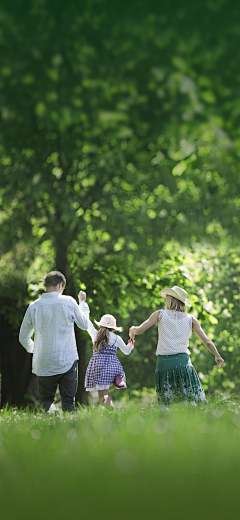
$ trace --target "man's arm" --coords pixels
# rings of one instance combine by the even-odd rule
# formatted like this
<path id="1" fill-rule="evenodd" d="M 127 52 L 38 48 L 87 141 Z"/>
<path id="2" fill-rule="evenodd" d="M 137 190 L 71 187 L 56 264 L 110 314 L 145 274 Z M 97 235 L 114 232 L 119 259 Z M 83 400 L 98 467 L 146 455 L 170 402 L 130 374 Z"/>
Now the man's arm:
<path id="1" fill-rule="evenodd" d="M 32 339 L 31 338 L 34 332 L 34 328 L 32 322 L 31 314 L 31 310 L 29 306 L 26 312 L 20 329 L 19 337 L 19 341 L 22 345 L 27 351 L 29 353 L 33 353 L 34 349 L 34 343 Z"/>
<path id="2" fill-rule="evenodd" d="M 88 305 L 85 300 L 86 300 L 86 293 L 82 291 L 80 291 L 78 296 L 79 300 L 79 307 L 75 301 L 74 308 L 74 320 L 78 327 L 83 330 L 88 330 L 89 323 L 88 321 L 89 317 L 89 313 L 90 313 Z"/>

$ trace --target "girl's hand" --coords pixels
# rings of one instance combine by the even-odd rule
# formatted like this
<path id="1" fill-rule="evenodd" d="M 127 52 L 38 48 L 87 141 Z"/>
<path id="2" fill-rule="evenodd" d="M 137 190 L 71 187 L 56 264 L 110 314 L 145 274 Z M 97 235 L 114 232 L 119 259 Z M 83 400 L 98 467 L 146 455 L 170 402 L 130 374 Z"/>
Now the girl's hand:
<path id="1" fill-rule="evenodd" d="M 135 340 L 134 339 L 134 335 L 131 335 L 129 340 L 128 343 L 128 344 L 131 343 L 132 345 L 132 351 L 134 348 L 134 344 Z"/>
<path id="2" fill-rule="evenodd" d="M 220 369 L 224 367 L 225 364 L 224 359 L 219 356 L 220 357 L 215 357 L 215 360 L 219 366 Z"/>

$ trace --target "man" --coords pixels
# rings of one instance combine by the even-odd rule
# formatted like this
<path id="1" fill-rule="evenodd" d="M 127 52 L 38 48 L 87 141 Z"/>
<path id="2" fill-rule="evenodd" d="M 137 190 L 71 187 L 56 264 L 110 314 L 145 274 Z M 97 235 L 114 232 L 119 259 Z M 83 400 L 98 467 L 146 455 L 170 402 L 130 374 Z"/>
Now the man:
<path id="1" fill-rule="evenodd" d="M 32 372 L 39 377 L 39 388 L 40 400 L 45 411 L 48 411 L 53 404 L 58 384 L 62 402 L 62 411 L 70 411 L 74 409 L 78 378 L 78 371 L 77 362 L 79 358 L 77 350 L 74 329 L 74 321 L 81 330 L 88 330 L 89 307 L 86 301 L 86 292 L 79 291 L 79 306 L 71 296 L 62 296 L 66 283 L 65 276 L 58 271 L 52 271 L 46 275 L 45 281 L 46 291 L 39 299 L 30 304 L 27 310 L 22 323 L 19 336 L 19 341 L 28 352 L 33 354 L 33 361 Z M 35 332 L 34 341 L 30 338 Z"/>

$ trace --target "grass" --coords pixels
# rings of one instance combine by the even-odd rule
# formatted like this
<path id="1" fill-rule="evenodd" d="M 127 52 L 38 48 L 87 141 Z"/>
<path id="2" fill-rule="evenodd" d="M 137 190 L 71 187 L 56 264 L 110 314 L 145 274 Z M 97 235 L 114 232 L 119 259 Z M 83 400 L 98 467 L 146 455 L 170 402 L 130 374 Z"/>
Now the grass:
<path id="1" fill-rule="evenodd" d="M 181 404 L 161 409 L 152 398 L 139 399 L 127 402 L 121 401 L 112 413 L 100 406 L 80 410 L 73 414 L 62 414 L 57 417 L 42 413 L 3 409 L 0 414 L 0 511 L 2 520 L 29 519 L 53 519 L 89 518 L 118 520 L 152 518 L 177 519 L 227 518 L 236 516 L 238 507 L 240 474 L 240 403 L 231 399 L 219 398 L 199 406 Z"/>

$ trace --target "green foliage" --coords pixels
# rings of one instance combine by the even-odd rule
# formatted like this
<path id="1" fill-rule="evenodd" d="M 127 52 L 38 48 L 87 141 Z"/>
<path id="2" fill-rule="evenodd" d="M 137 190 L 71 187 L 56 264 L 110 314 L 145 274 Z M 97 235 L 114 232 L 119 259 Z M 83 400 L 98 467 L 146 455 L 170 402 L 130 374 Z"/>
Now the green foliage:
<path id="1" fill-rule="evenodd" d="M 140 255 L 147 261 L 146 249 L 153 256 L 169 236 L 182 242 L 199 239 L 206 233 L 210 240 L 225 238 L 227 232 L 237 234 L 239 177 L 237 171 L 239 144 L 234 126 L 229 127 L 229 114 L 236 105 L 234 84 L 230 92 L 228 76 L 221 74 L 224 62 L 232 59 L 233 20 L 237 29 L 233 10 L 231 21 L 225 25 L 221 39 L 209 48 L 213 27 L 202 18 L 205 29 L 205 41 L 203 46 L 200 22 L 193 29 L 189 22 L 196 13 L 196 5 L 184 12 L 180 6 L 170 28 L 161 10 L 151 7 L 129 10 L 123 5 L 120 19 L 109 8 L 109 2 L 105 2 L 105 10 L 99 11 L 99 1 L 83 7 L 72 1 L 70 9 L 65 3 L 55 14 L 52 5 L 42 10 L 37 1 L 33 9 L 29 4 L 20 18 L 18 10 L 9 14 L 6 6 L 4 37 L 2 41 L 6 63 L 1 69 L 3 94 L 1 150 L 5 248 L 10 247 L 16 239 L 33 240 L 38 243 L 50 240 L 54 248 L 58 242 L 80 253 L 83 245 L 91 250 L 90 256 L 107 255 L 113 249 L 130 262 Z M 217 20 L 209 5 L 201 3 L 201 12 Z M 23 46 L 15 53 L 18 39 L 28 42 L 28 46 Z M 224 4 L 219 9 L 220 21 L 225 9 Z M 227 96 L 232 102 L 220 103 Z M 215 29 L 217 36 L 220 29 L 216 24 Z"/>
<path id="2" fill-rule="evenodd" d="M 239 79 L 235 72 L 240 47 L 236 43 L 239 36 L 238 3 L 233 1 L 230 9 L 226 2 L 185 1 L 166 4 L 136 0 L 130 3 L 106 0 L 55 2 L 17 0 L 13 6 L 3 0 L 1 15 L 3 26 L 0 38 L 2 61 L 0 72 L 0 103 L 1 107 L 0 152 L 1 246 L 0 275 L 3 286 L 7 287 L 13 273 L 29 283 L 30 299 L 35 298 L 43 288 L 41 280 L 46 272 L 55 267 L 67 274 L 68 290 L 71 294 L 86 286 L 93 315 L 97 317 L 106 312 L 114 313 L 123 324 L 126 341 L 128 326 L 143 320 L 160 305 L 159 291 L 162 286 L 183 285 L 192 296 L 194 311 L 227 360 L 225 376 L 212 367 L 213 357 L 195 340 L 192 344 L 192 358 L 206 388 L 212 391 L 221 386 L 230 392 L 239 388 L 237 365 L 239 352 L 238 333 L 238 273 L 237 260 L 239 227 L 239 182 L 238 167 L 240 148 L 238 121 L 239 113 Z M 138 339 L 134 353 L 124 360 L 129 383 L 136 390 L 142 385 L 152 387 L 155 362 L 156 330 L 152 329 Z M 9 320 L 15 319 L 16 329 L 21 319 L 18 313 L 14 319 L 9 311 Z M 25 297 L 19 296 L 18 301 L 25 302 Z"/>
<path id="3" fill-rule="evenodd" d="M 159 293 L 162 288 L 177 285 L 185 288 L 188 292 L 192 307 L 189 311 L 199 320 L 206 333 L 214 343 L 227 364 L 221 372 L 217 367 L 214 358 L 194 333 L 190 340 L 191 358 L 203 384 L 204 389 L 211 393 L 221 388 L 228 393 L 240 390 L 238 368 L 240 348 L 238 328 L 239 324 L 239 292 L 237 283 L 239 279 L 239 255 L 237 249 L 227 250 L 223 247 L 217 249 L 195 245 L 193 249 L 179 249 L 178 244 L 169 244 L 162 250 L 160 258 L 153 271 L 146 272 L 146 278 L 139 279 L 134 286 L 130 284 L 125 289 L 129 299 L 129 316 L 124 323 L 121 314 L 118 319 L 124 327 L 123 339 L 126 339 L 128 328 L 132 325 L 138 325 L 147 319 L 151 313 L 165 305 L 164 299 L 160 298 Z M 125 368 L 130 389 L 139 389 L 143 386 L 154 387 L 154 373 L 156 361 L 155 353 L 158 339 L 157 324 L 140 336 L 136 336 L 135 348 L 131 356 L 127 357 L 120 353 L 121 360 Z"/>

